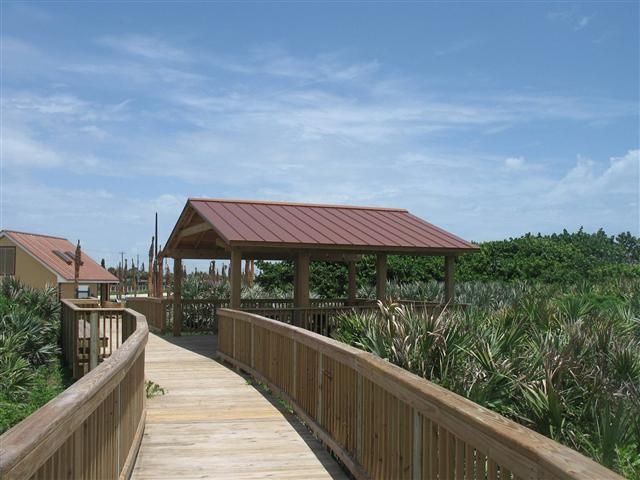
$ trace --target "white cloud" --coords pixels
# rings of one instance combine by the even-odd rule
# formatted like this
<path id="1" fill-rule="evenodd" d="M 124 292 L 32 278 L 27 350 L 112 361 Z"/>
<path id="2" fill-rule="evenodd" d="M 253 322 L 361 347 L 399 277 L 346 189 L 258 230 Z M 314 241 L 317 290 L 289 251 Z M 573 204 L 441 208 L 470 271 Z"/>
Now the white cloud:
<path id="1" fill-rule="evenodd" d="M 629 150 L 626 154 L 620 157 L 611 157 L 608 165 L 605 169 L 593 160 L 579 155 L 576 164 L 561 178 L 547 196 L 547 200 L 551 203 L 556 203 L 580 201 L 586 197 L 590 199 L 614 196 L 629 196 L 629 201 L 637 206 L 637 197 L 639 193 L 639 186 L 640 150 Z"/>
<path id="2" fill-rule="evenodd" d="M 525 159 L 522 157 L 509 157 L 504 160 L 505 167 L 509 170 L 518 170 L 522 169 L 525 165 Z"/>
<path id="3" fill-rule="evenodd" d="M 581 30 L 586 28 L 590 24 L 592 19 L 593 19 L 593 16 L 586 16 L 582 15 L 584 16 L 580 16 L 575 25 L 575 30 Z"/>
<path id="4" fill-rule="evenodd" d="M 10 171 L 16 171 L 35 167 L 40 168 L 49 168 L 58 166 L 62 164 L 62 160 L 55 150 L 53 150 L 47 145 L 36 140 L 29 131 L 11 127 L 3 126 L 1 142 L 2 146 L 2 166 Z"/>

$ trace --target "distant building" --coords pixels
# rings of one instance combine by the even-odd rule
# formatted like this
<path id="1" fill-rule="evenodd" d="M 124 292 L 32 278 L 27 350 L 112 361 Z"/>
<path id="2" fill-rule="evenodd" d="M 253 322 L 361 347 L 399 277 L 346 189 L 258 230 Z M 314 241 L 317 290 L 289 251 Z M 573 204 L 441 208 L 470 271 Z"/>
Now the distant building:
<path id="1" fill-rule="evenodd" d="M 74 277 L 75 273 L 74 260 L 76 246 L 71 243 L 67 239 L 45 235 L 3 230 L 0 234 L 0 276 L 13 276 L 21 280 L 24 284 L 37 288 L 43 288 L 47 285 L 57 286 L 61 298 L 73 298 L 77 296 L 74 290 Z M 79 283 L 81 295 L 102 296 L 107 300 L 109 284 L 118 284 L 118 279 L 83 252 L 82 261 L 79 272 Z"/>

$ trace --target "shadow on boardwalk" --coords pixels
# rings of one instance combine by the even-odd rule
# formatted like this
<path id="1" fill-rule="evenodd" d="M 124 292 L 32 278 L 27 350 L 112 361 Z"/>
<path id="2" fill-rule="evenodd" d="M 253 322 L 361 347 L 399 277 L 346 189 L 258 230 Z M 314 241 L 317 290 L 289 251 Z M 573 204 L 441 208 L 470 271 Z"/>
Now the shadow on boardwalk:
<path id="1" fill-rule="evenodd" d="M 217 338 L 213 336 L 166 337 L 150 335 L 146 353 L 146 377 L 166 390 L 166 394 L 149 399 L 147 403 L 147 425 L 133 475 L 136 479 L 167 478 L 266 478 L 344 479 L 348 478 L 331 456 L 295 416 L 289 413 L 271 396 L 250 384 L 245 377 L 215 359 Z"/>

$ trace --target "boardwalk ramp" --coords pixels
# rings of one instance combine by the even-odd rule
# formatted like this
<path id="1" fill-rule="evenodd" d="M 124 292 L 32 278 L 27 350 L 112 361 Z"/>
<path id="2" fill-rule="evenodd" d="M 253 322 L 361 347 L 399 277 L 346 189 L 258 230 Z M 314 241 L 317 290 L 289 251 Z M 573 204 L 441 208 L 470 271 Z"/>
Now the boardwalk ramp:
<path id="1" fill-rule="evenodd" d="M 144 435 L 133 473 L 132 479 L 219 478 L 247 479 L 268 478 L 343 479 L 347 478 L 339 466 L 306 428 L 280 405 L 233 370 L 213 359 L 216 348 L 216 336 L 164 337 L 150 334 L 146 352 L 146 377 L 164 389 L 167 393 L 153 397 L 147 401 L 147 421 Z"/>

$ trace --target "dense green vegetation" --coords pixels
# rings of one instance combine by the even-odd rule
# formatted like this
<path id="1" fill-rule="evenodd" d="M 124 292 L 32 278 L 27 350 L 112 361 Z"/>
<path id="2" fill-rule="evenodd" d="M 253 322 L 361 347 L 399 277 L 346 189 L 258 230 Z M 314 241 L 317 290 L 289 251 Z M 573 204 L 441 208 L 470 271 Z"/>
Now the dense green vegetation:
<path id="1" fill-rule="evenodd" d="M 640 280 L 590 284 L 562 288 L 529 284 L 472 283 L 461 285 L 459 292 L 472 306 L 465 311 L 446 311 L 439 316 L 394 305 L 381 305 L 379 312 L 346 314 L 336 322 L 335 338 L 373 353 L 531 428 L 587 455 L 630 478 L 640 479 L 640 313 Z M 403 291 L 404 297 L 411 297 L 412 292 L 423 299 L 425 293 L 440 295 L 436 282 L 421 289 L 415 284 Z"/>
<path id="2" fill-rule="evenodd" d="M 574 233 L 524 236 L 479 244 L 479 253 L 461 257 L 456 264 L 456 299 L 471 306 L 465 311 L 447 311 L 438 317 L 392 304 L 380 307 L 380 312 L 346 315 L 337 322 L 336 338 L 376 354 L 575 449 L 631 478 L 640 479 L 640 296 L 640 239 L 627 232 L 611 237 L 601 230 L 590 234 L 580 230 Z M 442 257 L 389 256 L 387 293 L 389 298 L 442 301 L 444 265 Z M 311 289 L 318 296 L 346 296 L 347 270 L 344 264 L 315 262 L 311 266 Z M 258 284 L 272 292 L 290 292 L 294 273 L 291 262 L 259 262 Z M 375 295 L 375 257 L 366 255 L 357 265 L 359 296 L 371 298 Z"/>
<path id="3" fill-rule="evenodd" d="M 519 280 L 549 284 L 571 284 L 584 281 L 599 282 L 610 279 L 625 278 L 640 278 L 640 239 L 627 232 L 614 236 L 608 236 L 603 230 L 590 234 L 581 229 L 577 232 L 548 235 L 530 234 L 506 240 L 480 243 L 478 253 L 460 257 L 456 265 L 456 278 L 460 281 L 497 281 L 510 282 Z M 414 282 L 443 281 L 444 263 L 442 257 L 416 257 L 391 255 L 388 259 L 388 275 L 390 280 L 404 284 Z M 346 295 L 347 269 L 345 264 L 324 262 L 312 262 L 310 276 L 311 290 L 320 296 L 337 297 Z M 256 262 L 260 272 L 255 280 L 268 291 L 288 291 L 292 290 L 293 270 L 292 262 Z M 375 257 L 366 254 L 357 266 L 359 288 L 366 289 L 375 284 Z"/>
<path id="4" fill-rule="evenodd" d="M 628 233 L 608 237 L 603 230 L 591 234 L 582 231 L 542 236 L 528 234 L 518 238 L 479 244 L 480 252 L 460 258 L 456 266 L 456 299 L 470 305 L 465 311 L 453 310 L 434 317 L 389 303 L 378 312 L 346 315 L 336 322 L 335 338 L 373 353 L 464 396 L 583 453 L 630 478 L 640 480 L 640 294 L 640 240 Z M 388 260 L 389 281 L 387 287 L 388 298 L 443 301 L 443 258 L 439 257 L 390 256 Z M 243 297 L 290 297 L 292 292 L 293 270 L 291 262 L 258 262 L 257 286 L 243 286 Z M 311 264 L 311 288 L 314 296 L 338 297 L 346 295 L 347 271 L 345 264 L 316 262 Z M 186 298 L 228 298 L 228 281 L 214 282 L 202 273 L 187 278 L 183 289 Z M 358 264 L 358 296 L 372 298 L 375 293 L 375 257 L 366 255 Z"/>
<path id="5" fill-rule="evenodd" d="M 44 290 L 31 289 L 10 278 L 4 278 L 0 287 L 0 434 L 43 405 L 63 390 L 69 383 L 69 379 L 59 360 L 59 316 L 60 306 L 55 288 Z"/>

